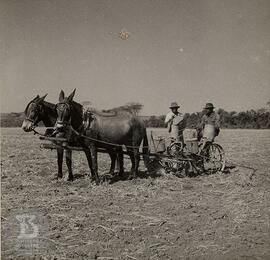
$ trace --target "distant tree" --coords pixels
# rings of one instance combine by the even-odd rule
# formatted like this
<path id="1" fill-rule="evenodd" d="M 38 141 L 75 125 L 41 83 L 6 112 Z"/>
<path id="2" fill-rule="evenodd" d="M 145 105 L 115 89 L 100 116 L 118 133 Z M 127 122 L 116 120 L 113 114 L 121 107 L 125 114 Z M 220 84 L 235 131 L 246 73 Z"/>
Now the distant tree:
<path id="1" fill-rule="evenodd" d="M 92 102 L 90 101 L 85 101 L 81 102 L 81 105 L 86 106 L 91 106 L 92 104 Z"/>
<path id="2" fill-rule="evenodd" d="M 140 103 L 136 102 L 131 102 L 127 103 L 123 106 L 128 110 L 132 113 L 132 114 L 137 115 L 139 114 L 143 107 L 144 106 Z"/>
<path id="3" fill-rule="evenodd" d="M 252 109 L 247 111 L 243 111 L 238 113 L 234 111 L 229 112 L 222 109 L 218 109 L 217 112 L 220 116 L 221 120 L 221 128 L 248 128 L 263 129 L 270 128 L 270 100 L 266 107 L 256 110 Z M 12 127 L 21 126 L 25 116 L 24 113 L 1 113 L 1 127 Z M 108 110 L 104 110 L 104 112 L 118 111 L 122 111 L 138 115 L 142 109 L 143 105 L 137 102 L 131 102 L 121 106 Z M 202 112 L 195 113 L 186 113 L 184 116 L 186 127 L 193 127 L 198 125 L 202 116 Z M 146 127 L 164 127 L 166 126 L 164 122 L 165 118 L 165 114 L 160 116 L 152 116 L 145 121 Z M 93 104 L 89 101 L 81 102 L 85 106 L 90 106 Z"/>
<path id="4" fill-rule="evenodd" d="M 152 116 L 147 120 L 145 122 L 146 126 L 149 127 L 166 127 L 164 120 L 165 120 L 165 115 L 160 115 L 162 116 Z"/>

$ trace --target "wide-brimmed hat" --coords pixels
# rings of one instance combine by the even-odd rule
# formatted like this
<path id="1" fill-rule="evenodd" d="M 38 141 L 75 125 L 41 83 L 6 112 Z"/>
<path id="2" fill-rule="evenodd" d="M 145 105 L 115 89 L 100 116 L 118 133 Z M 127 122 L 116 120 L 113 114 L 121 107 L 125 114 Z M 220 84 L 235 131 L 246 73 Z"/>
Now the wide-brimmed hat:
<path id="1" fill-rule="evenodd" d="M 169 108 L 179 108 L 180 106 L 176 103 L 178 102 L 172 102 Z"/>
<path id="2" fill-rule="evenodd" d="M 211 103 L 206 103 L 205 107 L 203 108 L 206 109 L 214 108 L 213 104 Z"/>

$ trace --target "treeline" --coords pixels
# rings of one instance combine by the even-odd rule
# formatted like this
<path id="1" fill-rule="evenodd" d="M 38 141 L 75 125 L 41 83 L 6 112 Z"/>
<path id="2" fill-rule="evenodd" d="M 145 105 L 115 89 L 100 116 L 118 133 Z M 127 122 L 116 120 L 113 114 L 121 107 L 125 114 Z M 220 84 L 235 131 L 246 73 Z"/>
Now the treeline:
<path id="1" fill-rule="evenodd" d="M 216 112 L 220 115 L 222 128 L 232 128 L 265 129 L 270 129 L 270 113 L 269 109 L 250 110 L 243 112 L 228 112 L 223 109 L 220 109 Z M 24 113 L 1 113 L 1 127 L 21 127 L 24 117 Z M 164 122 L 165 118 L 165 114 L 160 116 L 142 117 L 145 122 L 147 127 L 166 127 Z M 203 112 L 198 112 L 196 113 L 185 113 L 184 117 L 187 127 L 191 127 L 196 126 L 199 122 Z M 139 109 L 135 111 L 137 115 Z"/>
<path id="2" fill-rule="evenodd" d="M 19 127 L 21 126 L 24 119 L 24 113 L 1 113 L 1 127 Z"/>
<path id="3" fill-rule="evenodd" d="M 216 112 L 220 115 L 221 123 L 221 128 L 235 128 L 258 129 L 265 129 L 270 128 L 270 111 L 266 109 L 260 109 L 256 111 L 254 110 L 250 110 L 243 112 L 238 113 L 234 111 L 232 112 L 228 112 L 223 109 L 220 109 Z M 184 118 L 187 127 L 193 127 L 199 124 L 200 120 L 202 116 L 202 112 L 198 113 L 185 113 Z M 165 127 L 164 119 L 165 121 L 165 115 L 160 116 L 152 116 L 145 120 L 147 127 Z"/>

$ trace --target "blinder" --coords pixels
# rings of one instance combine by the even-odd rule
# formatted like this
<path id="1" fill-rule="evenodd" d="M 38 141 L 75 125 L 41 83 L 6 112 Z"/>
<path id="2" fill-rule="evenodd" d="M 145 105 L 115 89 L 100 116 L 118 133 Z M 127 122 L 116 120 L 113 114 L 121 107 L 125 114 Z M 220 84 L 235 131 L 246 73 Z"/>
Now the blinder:
<path id="1" fill-rule="evenodd" d="M 59 103 L 55 105 L 55 109 L 57 113 L 58 117 L 57 118 L 56 124 L 56 128 L 63 128 L 71 124 L 71 115 L 72 107 L 66 102 L 59 102 Z M 68 120 L 65 119 L 68 118 Z"/>
<path id="2" fill-rule="evenodd" d="M 35 126 L 40 121 L 39 119 L 39 115 L 42 114 L 43 110 L 43 109 L 42 105 L 38 104 L 34 102 L 30 103 L 32 104 L 29 104 L 28 108 L 27 108 L 25 120 L 29 121 L 30 122 Z M 34 110 L 30 112 L 34 112 L 34 116 L 35 115 L 32 119 L 30 116 L 32 114 L 28 112 L 29 108 L 30 107 L 32 106 L 30 105 L 34 105 L 34 108 L 30 108 Z"/>

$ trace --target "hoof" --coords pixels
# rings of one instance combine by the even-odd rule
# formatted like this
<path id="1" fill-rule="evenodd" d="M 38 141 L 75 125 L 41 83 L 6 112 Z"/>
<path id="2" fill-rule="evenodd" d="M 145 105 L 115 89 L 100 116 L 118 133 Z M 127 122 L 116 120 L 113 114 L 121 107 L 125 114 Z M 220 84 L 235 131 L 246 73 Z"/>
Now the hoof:
<path id="1" fill-rule="evenodd" d="M 91 175 L 90 177 L 90 181 L 91 183 L 95 182 L 95 177 L 94 179 Z"/>
<path id="2" fill-rule="evenodd" d="M 108 174 L 112 176 L 115 176 L 116 175 L 114 171 L 112 170 L 111 172 L 110 170 Z"/>
<path id="3" fill-rule="evenodd" d="M 72 182 L 74 180 L 73 177 L 68 177 L 67 181 Z"/>
<path id="4" fill-rule="evenodd" d="M 118 174 L 119 177 L 122 178 L 124 177 L 124 171 L 120 171 Z"/>
<path id="5" fill-rule="evenodd" d="M 97 185 L 101 184 L 100 183 L 100 179 L 98 179 L 91 177 L 90 180 L 91 183 L 95 183 Z"/>
<path id="6" fill-rule="evenodd" d="M 100 183 L 100 179 L 98 177 L 95 181 L 96 185 L 99 185 Z"/>
<path id="7" fill-rule="evenodd" d="M 52 179 L 55 180 L 59 180 L 63 178 L 63 175 L 56 175 L 55 177 L 54 175 Z"/>
<path id="8" fill-rule="evenodd" d="M 132 180 L 136 179 L 136 176 L 134 175 L 130 175 L 128 178 L 128 180 Z"/>

